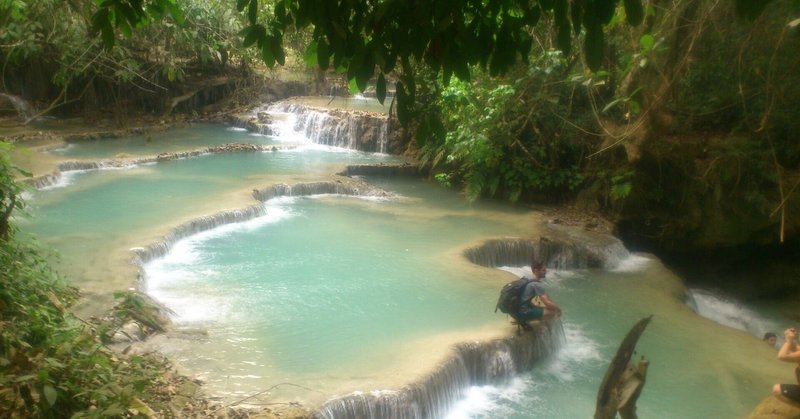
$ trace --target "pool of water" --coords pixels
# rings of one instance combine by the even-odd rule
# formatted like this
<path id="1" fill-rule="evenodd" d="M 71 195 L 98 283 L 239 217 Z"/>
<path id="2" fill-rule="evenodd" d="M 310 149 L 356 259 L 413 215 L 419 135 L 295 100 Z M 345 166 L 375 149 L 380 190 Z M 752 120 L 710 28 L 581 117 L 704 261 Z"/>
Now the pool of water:
<path id="1" fill-rule="evenodd" d="M 252 133 L 242 128 L 231 127 L 223 125 L 202 123 L 186 127 L 152 132 L 145 134 L 116 138 L 110 141 L 106 138 L 83 140 L 50 152 L 58 156 L 83 159 L 97 159 L 117 157 L 156 155 L 162 153 L 182 151 L 230 143 L 238 143 L 272 145 L 281 144 L 273 137 Z"/>
<path id="2" fill-rule="evenodd" d="M 452 343 L 512 331 L 505 317 L 492 311 L 501 283 L 527 271 L 525 267 L 480 268 L 467 263 L 460 251 L 484 238 L 529 237 L 542 233 L 543 214 L 529 209 L 486 204 L 467 204 L 460 195 L 419 180 L 374 178 L 368 180 L 396 194 L 388 199 L 328 196 L 269 200 L 266 216 L 202 233 L 176 243 L 166 257 L 148 263 L 143 289 L 173 310 L 177 334 L 159 337 L 152 344 L 173 357 L 183 369 L 203 379 L 212 395 L 233 401 L 281 383 L 292 383 L 265 395 L 264 403 L 290 399 L 316 404 L 336 394 L 400 387 L 435 363 Z M 775 361 L 775 352 L 750 333 L 703 318 L 685 304 L 681 281 L 650 255 L 632 255 L 618 270 L 551 271 L 544 285 L 564 310 L 565 345 L 559 352 L 509 384 L 473 388 L 451 411 L 450 417 L 570 418 L 591 416 L 601 378 L 626 331 L 643 316 L 654 316 L 637 349 L 651 361 L 648 382 L 638 404 L 641 417 L 679 418 L 744 417 L 767 394 L 772 383 L 791 378 L 791 369 Z M 119 170 L 78 172 L 59 187 L 34 193 L 30 202 L 33 219 L 21 220 L 22 231 L 34 233 L 63 254 L 58 265 L 88 295 L 110 299 L 111 292 L 137 285 L 128 249 L 153 243 L 176 225 L 202 215 L 253 204 L 248 192 L 271 184 L 324 178 L 345 164 L 392 163 L 395 157 L 310 146 L 277 152 L 210 155 Z M 69 154 L 100 157 L 138 152 L 140 138 L 75 144 Z M 231 142 L 227 136 L 252 137 L 226 127 L 195 127 L 190 149 L 205 141 Z M 769 314 L 753 307 L 752 315 L 779 325 Z M 254 136 L 255 141 L 280 141 Z"/>
<path id="3" fill-rule="evenodd" d="M 392 97 L 387 97 L 382 105 L 376 98 L 358 95 L 354 96 L 348 97 L 312 96 L 291 99 L 292 102 L 318 108 L 331 109 L 339 109 L 380 113 L 388 113 L 390 105 L 392 101 Z"/>

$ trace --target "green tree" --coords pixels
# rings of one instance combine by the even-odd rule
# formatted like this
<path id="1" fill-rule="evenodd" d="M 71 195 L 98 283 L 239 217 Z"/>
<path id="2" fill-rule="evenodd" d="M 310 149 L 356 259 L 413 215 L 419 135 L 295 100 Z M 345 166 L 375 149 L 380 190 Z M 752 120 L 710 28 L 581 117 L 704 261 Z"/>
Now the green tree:
<path id="1" fill-rule="evenodd" d="M 532 47 L 531 29 L 546 15 L 557 31 L 558 45 L 566 55 L 571 49 L 573 37 L 582 37 L 586 63 L 593 70 L 600 68 L 606 47 L 604 27 L 614 16 L 620 0 L 463 0 L 443 2 L 434 0 L 411 1 L 369 0 L 236 0 L 236 8 L 245 14 L 249 25 L 242 32 L 245 47 L 257 48 L 267 65 L 285 64 L 283 38 L 288 28 L 314 28 L 306 56 L 311 64 L 325 69 L 330 66 L 346 75 L 353 89 L 363 91 L 371 78 L 375 76 L 379 101 L 383 102 L 386 92 L 386 79 L 399 63 L 402 72 L 396 86 L 399 118 L 406 123 L 415 99 L 416 84 L 411 61 L 425 62 L 435 73 L 442 73 L 446 85 L 453 74 L 465 81 L 470 79 L 470 66 L 477 65 L 495 75 L 503 74 L 519 59 L 526 60 Z M 160 16 L 167 12 L 177 15 L 176 6 L 172 0 L 133 1 L 129 0 L 103 0 L 93 18 L 94 28 L 101 33 L 106 47 L 114 44 L 113 26 L 125 33 L 151 16 Z M 643 0 L 623 0 L 627 23 L 638 25 L 644 20 L 645 10 Z M 736 0 L 737 8 L 743 16 L 755 18 L 771 0 Z"/>

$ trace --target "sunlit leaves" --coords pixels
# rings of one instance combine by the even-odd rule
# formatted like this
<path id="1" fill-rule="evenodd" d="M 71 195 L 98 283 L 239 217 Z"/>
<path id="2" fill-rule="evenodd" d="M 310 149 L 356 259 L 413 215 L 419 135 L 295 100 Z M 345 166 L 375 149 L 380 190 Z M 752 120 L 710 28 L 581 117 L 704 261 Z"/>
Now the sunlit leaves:
<path id="1" fill-rule="evenodd" d="M 639 47 L 642 52 L 646 52 L 651 50 L 653 48 L 655 41 L 654 37 L 650 34 L 645 34 L 641 37 L 640 38 L 639 43 Z"/>

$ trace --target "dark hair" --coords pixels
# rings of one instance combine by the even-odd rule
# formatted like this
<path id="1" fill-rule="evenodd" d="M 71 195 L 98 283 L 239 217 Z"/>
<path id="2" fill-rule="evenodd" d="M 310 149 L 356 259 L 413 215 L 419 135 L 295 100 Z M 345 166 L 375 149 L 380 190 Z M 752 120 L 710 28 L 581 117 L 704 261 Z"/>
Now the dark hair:
<path id="1" fill-rule="evenodd" d="M 532 271 L 541 270 L 543 267 L 544 269 L 545 263 L 542 261 L 538 261 L 534 259 L 531 264 Z"/>
<path id="2" fill-rule="evenodd" d="M 776 334 L 771 332 L 767 332 L 766 334 L 765 332 L 763 339 L 761 340 L 767 340 L 771 338 L 777 338 L 777 336 Z"/>

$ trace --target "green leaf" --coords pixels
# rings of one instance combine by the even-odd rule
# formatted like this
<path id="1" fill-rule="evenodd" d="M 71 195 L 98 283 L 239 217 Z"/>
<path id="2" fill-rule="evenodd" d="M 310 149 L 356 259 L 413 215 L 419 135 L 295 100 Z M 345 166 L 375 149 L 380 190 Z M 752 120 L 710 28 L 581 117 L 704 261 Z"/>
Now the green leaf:
<path id="1" fill-rule="evenodd" d="M 356 94 L 361 92 L 360 87 L 355 77 L 348 80 L 348 89 L 351 94 Z"/>
<path id="2" fill-rule="evenodd" d="M 43 387 L 43 391 L 44 393 L 45 399 L 49 406 L 53 406 L 55 403 L 57 399 L 58 394 L 56 389 L 52 386 L 49 384 L 45 384 Z"/>
<path id="3" fill-rule="evenodd" d="M 115 35 L 112 27 L 110 22 L 106 21 L 101 28 L 101 36 L 104 46 L 108 49 L 112 48 L 115 43 Z"/>
<path id="4" fill-rule="evenodd" d="M 604 48 L 605 44 L 603 31 L 601 25 L 594 25 L 587 28 L 587 32 L 585 36 L 584 46 L 586 61 L 590 69 L 594 71 L 601 67 L 604 54 Z"/>
<path id="5" fill-rule="evenodd" d="M 649 51 L 651 50 L 654 44 L 654 37 L 650 34 L 645 34 L 640 38 L 639 43 L 640 50 L 644 52 Z"/>
<path id="6" fill-rule="evenodd" d="M 317 46 L 317 61 L 319 65 L 320 69 L 325 70 L 328 68 L 329 64 L 330 52 L 330 47 L 322 38 Z"/>
<path id="7" fill-rule="evenodd" d="M 281 26 L 285 25 L 287 14 L 286 16 L 285 0 L 280 0 L 275 5 L 274 13 L 276 22 Z"/>
<path id="8" fill-rule="evenodd" d="M 376 95 L 379 102 L 383 105 L 385 100 L 386 94 L 386 83 L 385 78 L 383 73 L 379 73 L 376 85 Z"/>
<path id="9" fill-rule="evenodd" d="M 242 30 L 247 32 L 244 38 L 242 46 L 245 48 L 252 46 L 256 41 L 258 41 L 261 36 L 262 31 L 260 29 L 259 25 L 254 25 Z"/>
<path id="10" fill-rule="evenodd" d="M 304 56 L 304 60 L 308 68 L 316 68 L 318 65 L 317 40 L 313 40 L 308 46 L 305 51 Z"/>
<path id="11" fill-rule="evenodd" d="M 251 24 L 255 24 L 257 20 L 258 14 L 258 0 L 251 0 L 249 5 L 248 14 L 248 19 Z"/>
<path id="12" fill-rule="evenodd" d="M 637 26 L 643 22 L 644 16 L 644 9 L 642 4 L 642 0 L 624 0 L 624 4 L 627 21 L 631 26 Z"/>
<path id="13" fill-rule="evenodd" d="M 276 61 L 281 65 L 285 65 L 285 55 L 284 51 L 282 47 L 282 37 L 275 35 L 269 37 L 269 43 Z"/>
<path id="14" fill-rule="evenodd" d="M 613 18 L 618 0 L 594 0 L 596 16 L 598 22 L 603 25 L 609 23 L 612 18 Z"/>
<path id="15" fill-rule="evenodd" d="M 610 102 L 602 109 L 601 113 L 604 113 L 619 103 L 627 99 L 625 98 L 618 98 Z"/>
<path id="16" fill-rule="evenodd" d="M 170 14 L 177 24 L 182 25 L 185 23 L 185 17 L 180 9 L 173 1 L 166 0 L 164 1 L 166 8 Z"/>
<path id="17" fill-rule="evenodd" d="M 404 84 L 400 81 L 395 83 L 395 87 L 397 102 L 397 113 L 398 119 L 402 125 L 407 125 L 410 120 L 410 110 L 408 106 L 408 97 L 406 93 Z"/>
<path id="18" fill-rule="evenodd" d="M 269 67 L 272 68 L 275 63 L 275 58 L 273 54 L 272 49 L 266 42 L 261 48 L 263 62 Z"/>

